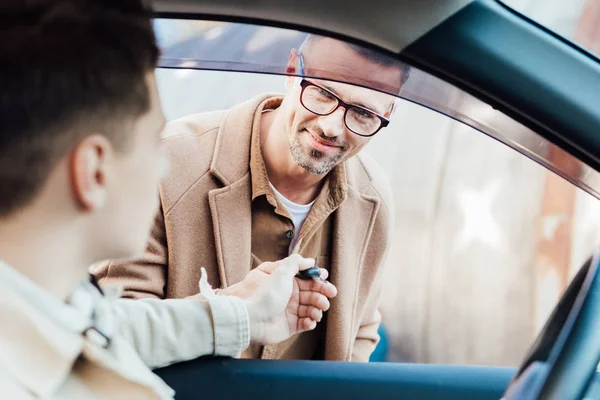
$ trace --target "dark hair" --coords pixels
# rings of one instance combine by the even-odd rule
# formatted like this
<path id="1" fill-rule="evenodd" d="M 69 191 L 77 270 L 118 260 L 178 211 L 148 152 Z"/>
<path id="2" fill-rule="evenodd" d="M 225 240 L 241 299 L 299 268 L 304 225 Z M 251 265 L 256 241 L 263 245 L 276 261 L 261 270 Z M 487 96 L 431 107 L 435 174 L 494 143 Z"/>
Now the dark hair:
<path id="1" fill-rule="evenodd" d="M 376 64 L 387 67 L 398 67 L 401 71 L 401 79 L 400 86 L 404 85 L 410 76 L 410 66 L 407 64 L 381 52 L 362 46 L 351 43 L 341 42 L 348 46 L 361 56 Z M 312 43 L 313 43 L 325 37 L 314 34 L 307 34 L 307 35 L 300 47 L 300 51 L 301 51 Z"/>
<path id="2" fill-rule="evenodd" d="M 146 74 L 155 68 L 159 54 L 151 22 L 149 10 L 141 0 L 14 0 L 11 6 L 3 5 L 0 11 L 0 216 L 4 216 L 32 201 L 56 164 L 71 148 L 87 134 L 93 132 L 105 134 L 120 151 L 127 147 L 127 131 L 136 118 L 149 110 L 150 104 L 149 90 L 146 84 Z"/>

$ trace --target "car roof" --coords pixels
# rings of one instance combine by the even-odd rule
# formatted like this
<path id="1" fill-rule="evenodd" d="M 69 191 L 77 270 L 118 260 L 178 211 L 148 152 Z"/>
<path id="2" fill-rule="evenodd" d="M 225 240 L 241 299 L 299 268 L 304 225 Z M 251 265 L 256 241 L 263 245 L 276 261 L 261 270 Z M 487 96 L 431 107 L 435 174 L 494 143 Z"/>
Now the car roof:
<path id="1" fill-rule="evenodd" d="M 392 52 L 397 53 L 420 37 L 470 3 L 473 0 L 371 0 L 367 2 L 340 0 L 262 0 L 258 1 L 238 0 L 158 0 L 153 3 L 156 12 L 166 14 L 191 15 L 189 14 L 210 16 L 214 19 L 236 17 L 238 21 L 242 19 L 277 25 L 284 23 L 287 27 L 308 28 L 314 31 L 336 36 L 340 35 L 374 45 Z"/>
<path id="2" fill-rule="evenodd" d="M 600 170 L 600 60 L 595 56 L 512 10 L 496 0 L 372 0 L 360 3 L 343 0 L 254 0 L 157 0 L 154 4 L 156 15 L 160 17 L 221 20 L 269 25 L 326 34 L 380 49 L 471 94 L 518 121 L 596 170 Z"/>

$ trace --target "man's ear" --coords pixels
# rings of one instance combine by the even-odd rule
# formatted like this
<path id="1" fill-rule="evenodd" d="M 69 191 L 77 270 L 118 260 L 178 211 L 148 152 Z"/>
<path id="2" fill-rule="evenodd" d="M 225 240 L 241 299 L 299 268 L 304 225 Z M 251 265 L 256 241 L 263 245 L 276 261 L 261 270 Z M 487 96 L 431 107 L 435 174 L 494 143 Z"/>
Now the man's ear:
<path id="1" fill-rule="evenodd" d="M 105 206 L 107 199 L 107 190 L 106 186 L 107 174 L 107 160 L 112 150 L 112 146 L 105 136 L 96 134 L 87 137 L 77 144 L 75 148 L 72 150 L 69 162 L 69 168 L 74 199 L 77 204 L 81 209 L 91 212 L 101 209 Z"/>
<path id="2" fill-rule="evenodd" d="M 293 85 L 296 78 L 295 76 L 289 76 L 292 75 L 299 74 L 298 69 L 298 52 L 294 47 L 290 52 L 286 66 L 285 71 L 286 75 L 287 73 L 285 85 L 287 90 L 292 89 Z"/>
<path id="3" fill-rule="evenodd" d="M 390 119 L 391 117 L 394 113 L 397 107 L 398 101 L 398 99 L 395 99 L 392 103 L 391 105 L 385 113 L 384 116 L 385 118 Z"/>

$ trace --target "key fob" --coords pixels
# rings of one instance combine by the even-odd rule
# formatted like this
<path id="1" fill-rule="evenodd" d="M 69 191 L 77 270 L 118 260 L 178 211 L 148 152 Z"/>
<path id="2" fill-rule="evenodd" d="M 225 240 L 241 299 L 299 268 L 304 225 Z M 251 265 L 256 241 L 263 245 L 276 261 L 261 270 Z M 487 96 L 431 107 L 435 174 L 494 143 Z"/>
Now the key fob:
<path id="1" fill-rule="evenodd" d="M 320 268 L 317 266 L 315 266 L 311 268 L 306 270 L 301 271 L 295 276 L 297 277 L 304 280 L 316 279 L 320 279 Z"/>

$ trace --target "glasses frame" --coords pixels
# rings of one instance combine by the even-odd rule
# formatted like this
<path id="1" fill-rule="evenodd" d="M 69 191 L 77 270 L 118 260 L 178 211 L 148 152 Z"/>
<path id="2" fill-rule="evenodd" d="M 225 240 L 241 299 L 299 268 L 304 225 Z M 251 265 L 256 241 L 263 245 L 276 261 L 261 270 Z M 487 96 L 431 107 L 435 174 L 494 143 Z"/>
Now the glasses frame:
<path id="1" fill-rule="evenodd" d="M 344 114 L 343 119 L 345 127 L 352 132 L 352 133 L 362 137 L 371 137 L 378 133 L 383 128 L 388 127 L 390 120 L 369 109 L 357 105 L 351 104 L 346 102 L 329 90 L 306 79 L 304 71 L 304 66 L 302 54 L 298 53 L 299 61 L 299 74 L 303 77 L 300 83 L 301 89 L 300 98 L 300 102 L 306 110 L 316 115 L 323 116 L 331 115 L 342 106 L 344 109 Z M 303 97 L 305 89 L 310 86 L 314 86 L 326 92 L 337 100 L 337 104 L 329 113 L 318 113 L 310 109 L 304 104 Z M 346 121 L 347 113 L 350 108 L 355 108 L 363 110 L 376 116 L 380 121 L 380 125 L 372 134 L 363 134 L 355 131 L 349 127 Z"/>

